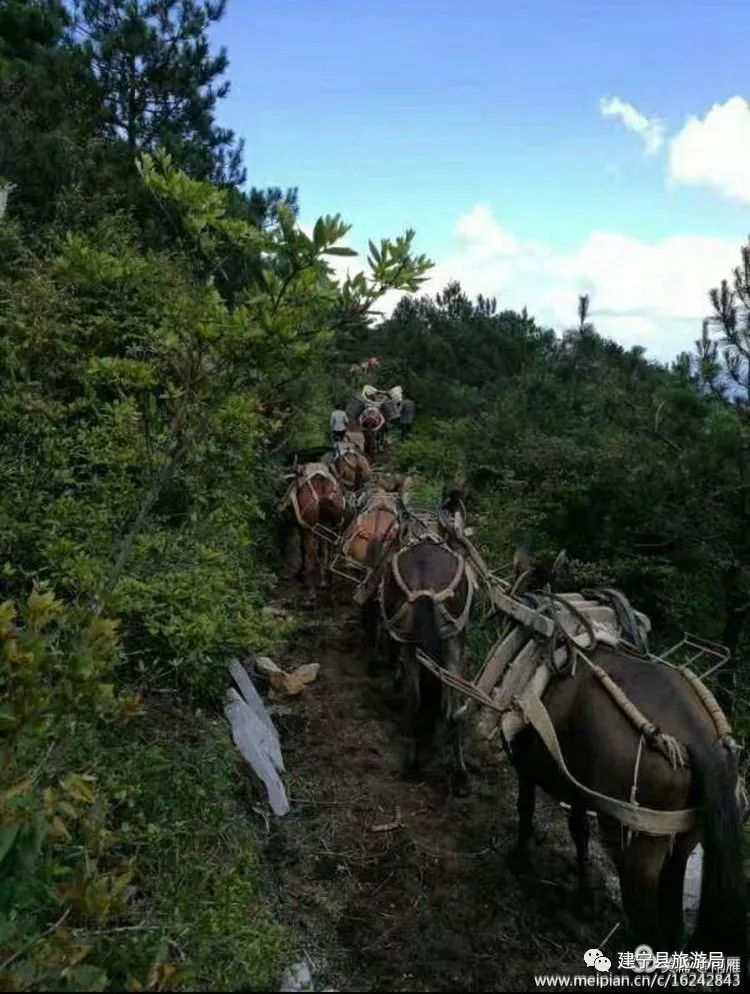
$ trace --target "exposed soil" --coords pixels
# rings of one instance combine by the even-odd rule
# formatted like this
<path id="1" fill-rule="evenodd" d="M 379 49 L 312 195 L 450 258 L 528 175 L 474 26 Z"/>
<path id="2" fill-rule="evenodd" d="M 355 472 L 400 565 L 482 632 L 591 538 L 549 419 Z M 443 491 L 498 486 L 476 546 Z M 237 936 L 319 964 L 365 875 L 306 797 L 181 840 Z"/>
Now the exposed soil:
<path id="1" fill-rule="evenodd" d="M 500 749 L 477 741 L 468 752 L 474 768 L 472 796 L 462 799 L 447 796 L 445 770 L 438 759 L 421 781 L 407 780 L 401 772 L 405 741 L 400 722 L 400 700 L 389 671 L 369 672 L 357 611 L 348 605 L 346 583 L 337 594 L 305 610 L 301 587 L 290 581 L 279 586 L 275 604 L 303 616 L 299 628 L 279 662 L 288 669 L 305 662 L 320 662 L 320 677 L 302 696 L 277 709 L 292 801 L 291 814 L 274 824 L 267 852 L 276 875 L 283 916 L 299 932 L 323 982 L 341 991 L 533 991 L 535 973 L 584 973 L 583 951 L 600 944 L 622 917 L 613 872 L 596 844 L 591 845 L 598 910 L 585 912 L 577 900 L 574 852 L 562 808 L 543 797 L 539 797 L 533 874 L 520 878 L 507 863 L 515 832 L 515 777 Z M 607 944 L 606 952 L 629 947 L 623 926 Z"/>

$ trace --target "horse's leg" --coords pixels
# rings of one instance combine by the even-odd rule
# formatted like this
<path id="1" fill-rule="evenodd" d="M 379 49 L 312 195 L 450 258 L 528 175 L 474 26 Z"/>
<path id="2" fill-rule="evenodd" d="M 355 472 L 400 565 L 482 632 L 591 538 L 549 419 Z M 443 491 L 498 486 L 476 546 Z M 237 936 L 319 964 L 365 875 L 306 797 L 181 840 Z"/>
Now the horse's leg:
<path id="1" fill-rule="evenodd" d="M 315 588 L 316 580 L 319 570 L 319 564 L 317 552 L 317 538 L 311 530 L 305 529 L 303 533 L 304 578 L 308 587 L 312 593 Z"/>
<path id="2" fill-rule="evenodd" d="M 659 883 L 659 915 L 662 929 L 668 949 L 679 949 L 683 934 L 683 893 L 686 865 L 690 854 L 696 843 L 696 838 L 691 834 L 683 834 L 675 838 L 672 847 L 664 862 Z"/>
<path id="3" fill-rule="evenodd" d="M 589 903 L 591 899 L 591 891 L 589 877 L 588 851 L 589 847 L 590 830 L 587 813 L 585 807 L 575 805 L 571 809 L 568 821 L 569 830 L 575 844 L 576 849 L 579 895 L 582 903 Z"/>
<path id="4" fill-rule="evenodd" d="M 329 587 L 328 561 L 329 555 L 328 543 L 321 539 L 318 543 L 318 558 L 320 573 L 320 587 L 324 589 Z"/>
<path id="5" fill-rule="evenodd" d="M 419 770 L 421 758 L 421 739 L 419 726 L 423 704 L 421 690 L 420 670 L 421 666 L 416 660 L 413 648 L 399 643 L 398 648 L 398 654 L 403 680 L 403 696 L 405 727 L 407 738 L 407 749 L 406 770 L 407 774 L 414 774 Z"/>
<path id="6" fill-rule="evenodd" d="M 669 847 L 669 837 L 640 835 L 633 835 L 624 847 L 621 843 L 617 859 L 623 905 L 630 927 L 636 941 L 649 943 L 653 948 L 666 948 L 660 917 L 659 890 L 660 878 Z M 603 837 L 611 850 L 617 846 L 617 841 L 625 830 L 619 824 L 608 819 L 600 818 Z"/>
<path id="7" fill-rule="evenodd" d="M 393 688 L 397 691 L 404 687 L 405 683 L 405 676 L 404 655 L 400 650 L 399 643 L 390 637 L 387 633 L 383 636 L 386 638 L 386 646 L 387 662 L 392 667 L 393 681 Z M 379 625 L 379 629 L 383 631 L 383 626 Z"/>
<path id="8" fill-rule="evenodd" d="M 305 530 L 297 526 L 297 528 L 300 544 L 300 566 L 297 572 L 297 578 L 302 581 L 305 578 L 306 562 L 306 555 Z"/>
<path id="9" fill-rule="evenodd" d="M 532 778 L 519 772 L 518 777 L 518 794 L 517 801 L 518 823 L 518 834 L 516 846 L 512 849 L 508 859 L 512 869 L 522 872 L 527 872 L 531 870 L 530 843 L 533 833 L 533 822 L 535 806 L 535 784 Z"/>

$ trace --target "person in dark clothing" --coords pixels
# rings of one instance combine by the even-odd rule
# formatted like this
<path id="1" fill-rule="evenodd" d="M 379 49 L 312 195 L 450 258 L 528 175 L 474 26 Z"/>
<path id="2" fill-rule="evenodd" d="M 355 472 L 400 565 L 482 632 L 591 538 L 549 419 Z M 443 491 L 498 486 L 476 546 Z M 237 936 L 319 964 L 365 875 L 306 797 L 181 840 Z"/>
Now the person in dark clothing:
<path id="1" fill-rule="evenodd" d="M 411 436 L 415 415 L 415 404 L 412 400 L 404 398 L 401 404 L 400 427 L 401 425 L 401 438 L 406 439 Z"/>
<path id="2" fill-rule="evenodd" d="M 357 426 L 359 422 L 359 418 L 365 409 L 366 405 L 362 397 L 358 395 L 353 395 L 346 404 L 346 412 L 349 422 L 349 426 Z"/>
<path id="3" fill-rule="evenodd" d="M 380 408 L 385 421 L 384 432 L 386 443 L 390 445 L 389 437 L 391 429 L 395 426 L 399 418 L 399 405 L 394 399 L 388 398 L 381 403 Z"/>

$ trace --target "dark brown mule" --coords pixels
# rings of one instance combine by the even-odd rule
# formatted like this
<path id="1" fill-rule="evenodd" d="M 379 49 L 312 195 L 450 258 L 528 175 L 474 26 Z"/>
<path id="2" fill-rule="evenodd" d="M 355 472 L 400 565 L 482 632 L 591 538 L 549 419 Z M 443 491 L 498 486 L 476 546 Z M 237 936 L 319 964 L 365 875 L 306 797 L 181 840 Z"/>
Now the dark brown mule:
<path id="1" fill-rule="evenodd" d="M 380 595 L 381 621 L 397 654 L 403 680 L 404 712 L 410 738 L 409 769 L 416 771 L 441 719 L 446 723 L 453 750 L 452 784 L 458 792 L 463 792 L 468 784 L 462 746 L 462 725 L 457 716 L 459 702 L 458 697 L 419 662 L 415 653 L 420 649 L 450 672 L 462 675 L 465 634 L 474 588 L 474 580 L 460 551 L 456 551 L 438 534 L 440 526 L 435 523 L 433 533 L 409 540 L 384 562 Z"/>
<path id="2" fill-rule="evenodd" d="M 369 461 L 364 454 L 352 445 L 338 446 L 329 464 L 345 490 L 356 492 L 371 480 L 372 472 Z"/>
<path id="3" fill-rule="evenodd" d="M 658 810 L 700 809 L 696 829 L 671 837 L 628 832 L 610 816 L 599 815 L 601 834 L 618 870 L 625 913 L 637 940 L 649 943 L 655 949 L 677 950 L 682 940 L 682 892 L 687 858 L 698 841 L 704 844 L 702 887 L 697 929 L 689 947 L 742 958 L 742 978 L 745 974 L 746 920 L 742 849 L 742 817 L 735 792 L 738 772 L 735 752 L 720 741 L 713 721 L 687 679 L 679 671 L 639 654 L 602 647 L 587 654 L 593 663 L 601 667 L 650 721 L 687 748 L 688 766 L 675 768 L 662 753 L 644 743 L 637 768 L 640 734 L 588 667 L 579 661 L 574 674 L 552 679 L 542 698 L 553 723 L 568 770 L 580 783 L 600 793 L 628 801 L 635 781 L 637 804 Z M 510 754 L 519 776 L 519 837 L 514 856 L 522 865 L 528 864 L 536 785 L 570 806 L 569 826 L 577 849 L 580 884 L 586 893 L 589 824 L 586 809 L 592 804 L 562 773 L 535 730 L 528 726 L 512 740 Z"/>
<path id="4" fill-rule="evenodd" d="M 288 505 L 288 520 L 297 531 L 300 539 L 301 563 L 298 575 L 312 587 L 326 587 L 328 582 L 327 567 L 329 548 L 329 538 L 342 527 L 345 517 L 346 504 L 341 484 L 326 465 L 321 463 L 308 463 L 294 467 L 293 481 L 287 495 Z"/>

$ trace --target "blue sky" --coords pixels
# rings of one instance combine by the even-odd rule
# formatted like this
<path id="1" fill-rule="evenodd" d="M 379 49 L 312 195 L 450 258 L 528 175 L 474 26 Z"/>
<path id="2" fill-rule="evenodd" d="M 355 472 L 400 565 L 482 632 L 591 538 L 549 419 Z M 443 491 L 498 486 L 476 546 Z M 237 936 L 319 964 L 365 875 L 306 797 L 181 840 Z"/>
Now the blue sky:
<path id="1" fill-rule="evenodd" d="M 438 261 L 437 281 L 456 275 L 474 292 L 496 293 L 509 307 L 525 304 L 547 324 L 564 324 L 567 294 L 572 318 L 577 291 L 590 290 L 601 331 L 664 356 L 690 344 L 708 287 L 721 277 L 750 228 L 750 157 L 747 185 L 738 174 L 737 155 L 750 155 L 750 112 L 744 102 L 745 40 L 750 32 L 750 5 L 737 3 L 527 2 L 383 0 L 375 5 L 349 0 L 230 0 L 227 16 L 213 34 L 229 50 L 232 91 L 222 110 L 222 119 L 245 137 L 249 182 L 299 186 L 303 220 L 338 210 L 352 223 L 354 245 L 413 226 L 417 231 L 417 246 Z M 604 117 L 601 101 L 615 97 L 655 129 L 654 148 L 620 111 Z M 605 257 L 631 284 L 626 292 L 602 271 Z M 696 127 L 680 141 L 688 119 L 696 118 Z M 555 283 L 540 295 L 534 284 Z"/>

